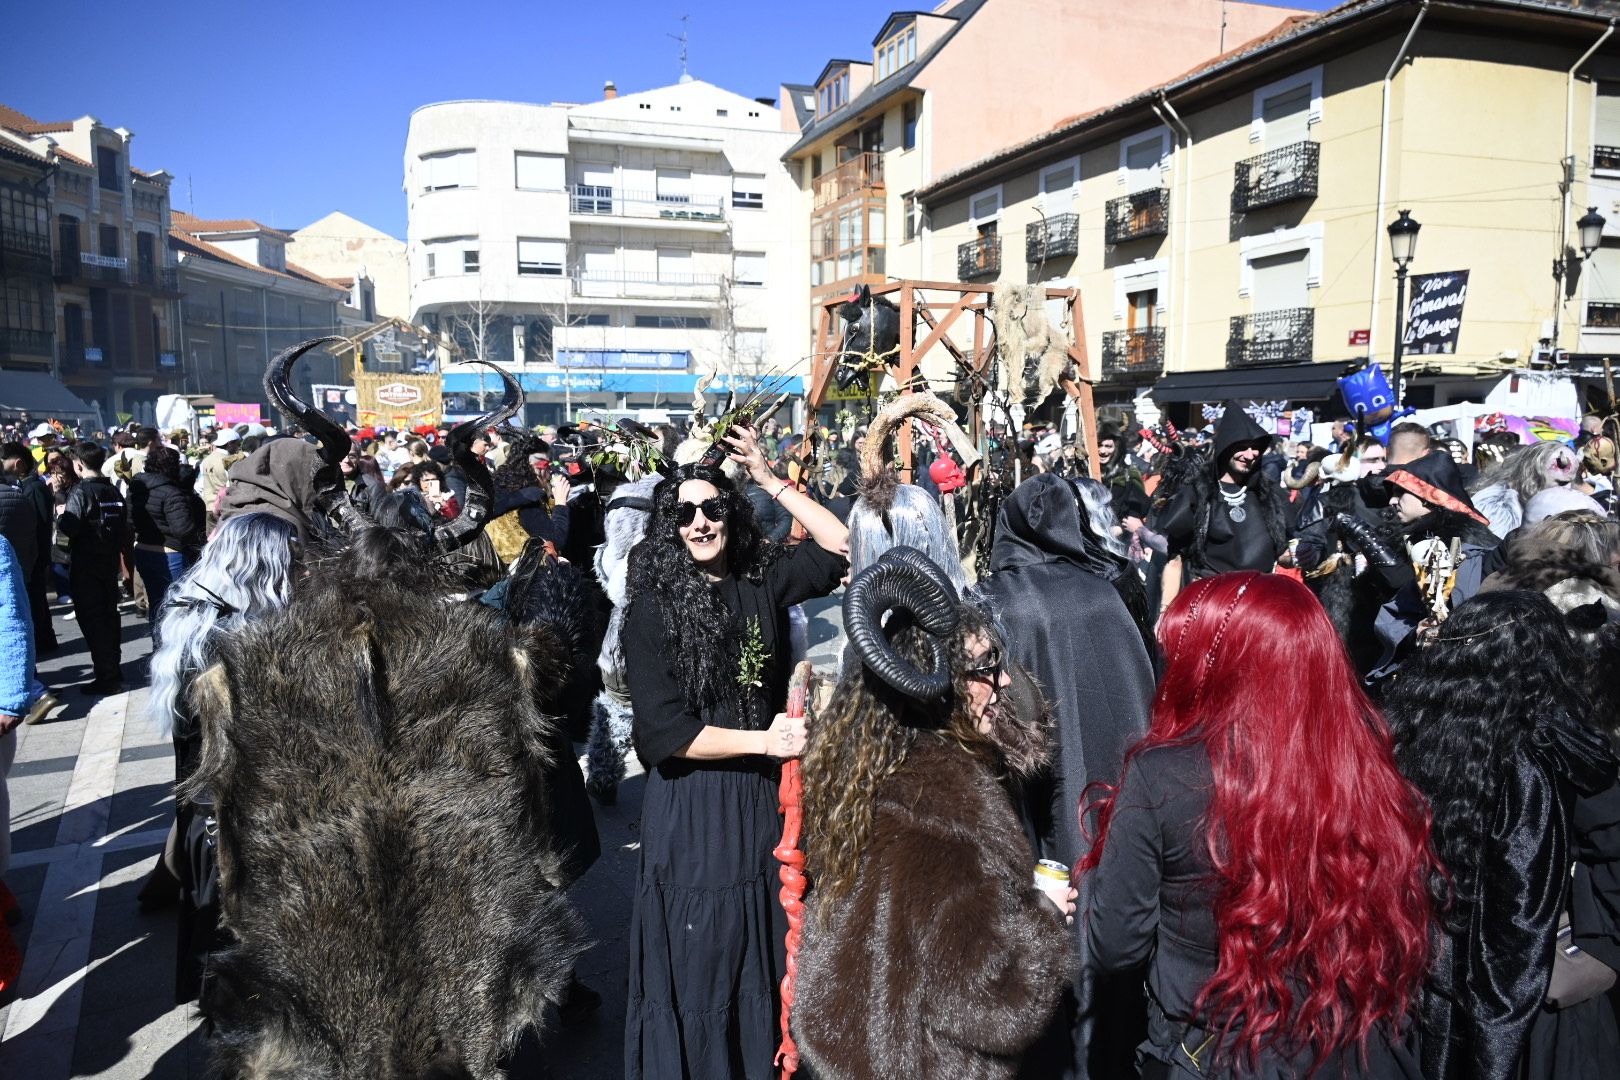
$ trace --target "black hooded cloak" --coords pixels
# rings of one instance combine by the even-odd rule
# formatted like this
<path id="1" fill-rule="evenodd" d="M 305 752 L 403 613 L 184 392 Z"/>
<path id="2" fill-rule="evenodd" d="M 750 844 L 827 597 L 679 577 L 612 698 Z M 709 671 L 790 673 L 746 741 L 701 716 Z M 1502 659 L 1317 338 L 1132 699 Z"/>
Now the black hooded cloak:
<path id="1" fill-rule="evenodd" d="M 1089 783 L 1118 781 L 1126 748 L 1145 733 L 1154 689 L 1153 667 L 1138 628 L 1107 575 L 1111 556 L 1088 536 L 1073 487 L 1056 476 L 1038 475 L 1015 489 L 1001 509 L 988 578 L 980 586 L 1004 631 L 1010 656 L 1032 676 L 1051 705 L 1055 721 L 1054 764 L 1021 785 L 1019 807 L 1036 856 L 1075 865 L 1089 846 L 1079 829 L 1078 806 Z M 1075 992 L 1066 994 L 1052 1033 L 1031 1056 L 1041 1058 L 1039 1075 L 1087 1076 L 1091 992 L 1081 973 L 1084 965 L 1082 920 L 1075 921 Z M 1099 1064 L 1090 1069 L 1091 1076 L 1121 1075 Z M 1136 1039 L 1127 1033 L 1122 1040 L 1126 1062 Z M 1122 1034 L 1120 1024 L 1106 1023 L 1097 1029 Z"/>
<path id="2" fill-rule="evenodd" d="M 1186 565 L 1184 581 L 1240 570 L 1271 571 L 1287 545 L 1287 505 L 1277 484 L 1257 465 L 1245 484 L 1241 515 L 1234 512 L 1222 497 L 1220 475 L 1227 459 L 1244 444 L 1268 442 L 1271 437 L 1234 402 L 1228 404 L 1215 430 L 1210 467 L 1192 471 L 1187 482 L 1170 496 L 1154 527 L 1168 538 L 1171 556 L 1182 556 Z"/>

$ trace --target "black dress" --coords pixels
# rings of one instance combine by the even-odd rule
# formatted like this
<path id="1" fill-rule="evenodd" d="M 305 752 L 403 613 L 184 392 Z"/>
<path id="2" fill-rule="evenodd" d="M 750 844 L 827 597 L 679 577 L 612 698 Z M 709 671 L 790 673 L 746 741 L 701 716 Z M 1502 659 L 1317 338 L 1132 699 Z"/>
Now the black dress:
<path id="1" fill-rule="evenodd" d="M 784 972 L 785 917 L 778 898 L 777 863 L 772 853 L 782 833 L 778 804 L 779 766 L 764 756 L 698 762 L 673 756 L 706 726 L 763 729 L 784 706 L 790 674 L 788 607 L 835 590 L 846 566 L 842 558 L 808 541 L 779 557 L 759 584 L 728 576 L 717 585 L 722 599 L 744 629 L 757 619 L 768 662 L 747 717 L 724 707 L 693 710 L 680 687 L 655 599 L 633 598 L 624 622 L 623 643 L 637 751 L 648 770 L 643 806 L 639 872 L 631 925 L 625 1050 L 626 1080 L 661 1078 L 775 1080 L 774 1053 L 779 1040 L 777 987 Z"/>
<path id="2" fill-rule="evenodd" d="M 1132 760 L 1121 785 L 1101 862 L 1091 876 L 1087 928 L 1090 956 L 1104 972 L 1124 972 L 1149 962 L 1149 1040 L 1139 1049 L 1144 1062 L 1161 1063 L 1143 1075 L 1225 1077 L 1233 1074 L 1212 1063 L 1221 1060 L 1194 1016 L 1195 999 L 1217 969 L 1218 939 L 1214 912 L 1215 890 L 1203 822 L 1213 787 L 1211 764 L 1202 745 L 1152 747 Z M 1318 1075 L 1329 1077 L 1420 1080 L 1416 1058 L 1380 1024 L 1369 1037 L 1365 1063 L 1353 1049 L 1326 1063 Z M 1249 1076 L 1271 1080 L 1299 1077 L 1311 1072 L 1308 1055 L 1264 1054 Z M 1204 1070 L 1196 1069 L 1188 1054 L 1196 1055 Z"/>

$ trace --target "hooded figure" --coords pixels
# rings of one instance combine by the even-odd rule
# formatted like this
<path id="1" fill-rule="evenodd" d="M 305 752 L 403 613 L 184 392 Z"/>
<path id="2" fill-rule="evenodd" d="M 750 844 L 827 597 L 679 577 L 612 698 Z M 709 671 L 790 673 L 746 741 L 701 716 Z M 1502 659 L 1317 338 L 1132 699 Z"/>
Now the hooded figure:
<path id="1" fill-rule="evenodd" d="M 1191 470 L 1183 486 L 1170 495 L 1155 527 L 1169 539 L 1171 557 L 1180 556 L 1184 561 L 1183 581 L 1239 570 L 1271 571 L 1287 545 L 1286 505 L 1279 487 L 1267 479 L 1259 460 L 1272 438 L 1234 402 L 1230 402 L 1215 429 L 1209 468 Z"/>
<path id="2" fill-rule="evenodd" d="M 1090 532 L 1071 483 L 1046 473 L 1032 478 L 1013 491 L 1001 508 L 988 578 L 979 586 L 1004 630 L 1008 654 L 1034 678 L 1055 715 L 1053 764 L 1024 781 L 1019 792 L 1020 810 L 1036 856 L 1075 866 L 1088 848 L 1075 811 L 1088 784 L 1119 776 L 1126 748 L 1145 734 L 1155 683 L 1150 654 L 1119 590 L 1122 584 L 1146 601 L 1139 581 L 1126 558 L 1111 554 Z M 1077 920 L 1072 982 L 1050 1031 L 1034 1054 L 1040 1059 L 1039 1076 L 1123 1076 L 1137 1043 L 1128 1023 L 1097 1024 L 1115 1035 L 1106 1045 L 1090 1046 L 1094 1014 L 1091 978 L 1084 972 L 1084 939 Z"/>
<path id="3" fill-rule="evenodd" d="M 269 441 L 231 467 L 228 474 L 228 486 L 220 512 L 221 521 L 238 513 L 266 512 L 290 523 L 297 529 L 300 544 L 308 544 L 312 524 L 322 516 L 316 506 L 316 475 L 322 464 L 321 452 L 315 445 L 300 439 L 287 438 Z"/>

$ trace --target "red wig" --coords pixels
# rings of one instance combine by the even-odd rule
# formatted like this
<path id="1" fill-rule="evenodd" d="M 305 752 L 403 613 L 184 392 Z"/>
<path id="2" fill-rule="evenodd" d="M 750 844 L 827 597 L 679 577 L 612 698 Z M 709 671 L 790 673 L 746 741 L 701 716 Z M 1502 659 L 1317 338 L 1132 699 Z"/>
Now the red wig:
<path id="1" fill-rule="evenodd" d="M 1363 1047 L 1376 1022 L 1403 1023 L 1430 960 L 1432 907 L 1427 882 L 1438 864 L 1430 843 L 1426 803 L 1396 769 L 1389 728 L 1363 692 L 1328 616 L 1308 588 L 1286 576 L 1245 572 L 1202 579 L 1180 593 L 1158 624 L 1167 666 L 1154 701 L 1150 731 L 1126 756 L 1127 771 L 1135 755 L 1153 746 L 1201 744 L 1209 755 L 1215 784 L 1204 826 L 1214 872 L 1218 965 L 1195 1004 L 1201 1022 L 1252 1069 L 1267 1048 L 1289 1055 L 1308 1049 L 1318 1064 L 1351 1045 Z M 1114 797 L 1110 793 L 1087 808 L 1100 810 L 1098 837 L 1081 868 L 1093 870 L 1101 856 Z"/>

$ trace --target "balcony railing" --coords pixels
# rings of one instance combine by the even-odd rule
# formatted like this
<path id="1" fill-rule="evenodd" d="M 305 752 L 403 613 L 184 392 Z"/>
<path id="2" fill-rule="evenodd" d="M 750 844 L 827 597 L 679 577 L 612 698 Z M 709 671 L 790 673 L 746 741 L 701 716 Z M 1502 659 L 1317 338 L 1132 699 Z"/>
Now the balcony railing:
<path id="1" fill-rule="evenodd" d="M 1592 168 L 1596 170 L 1615 171 L 1620 171 L 1620 147 L 1612 146 L 1594 145 Z"/>
<path id="2" fill-rule="evenodd" d="M 1121 330 L 1106 332 L 1103 336 L 1102 374 L 1110 378 L 1127 378 L 1138 375 L 1155 375 L 1163 371 L 1164 365 L 1165 331 L 1164 327 L 1148 327 L 1134 330 Z"/>
<path id="3" fill-rule="evenodd" d="M 136 284 L 167 292 L 178 292 L 178 268 L 148 264 L 139 264 L 136 271 Z"/>
<path id="4" fill-rule="evenodd" d="M 813 181 L 813 207 L 821 207 L 862 191 L 884 189 L 883 159 L 879 153 L 863 152 L 842 163 Z"/>
<path id="5" fill-rule="evenodd" d="M 1106 205 L 1105 244 L 1110 247 L 1132 240 L 1167 234 L 1170 204 L 1169 189 L 1155 188 L 1111 199 Z"/>
<path id="6" fill-rule="evenodd" d="M 1319 160 L 1320 145 L 1310 141 L 1302 141 L 1270 151 L 1236 164 L 1234 170 L 1234 184 L 1232 198 L 1232 213 L 1240 215 L 1250 210 L 1303 198 L 1315 198 L 1318 188 Z"/>
<path id="7" fill-rule="evenodd" d="M 49 274 L 49 262 L 51 255 L 51 249 L 49 237 L 45 235 L 7 230 L 0 232 L 0 252 L 7 256 L 21 256 L 25 260 L 43 259 L 46 264 L 45 272 Z"/>
<path id="8" fill-rule="evenodd" d="M 147 263 L 138 263 L 132 266 L 127 258 L 64 251 L 57 253 L 55 275 L 58 280 L 96 285 L 137 286 L 164 292 L 179 293 L 178 268 Z"/>
<path id="9" fill-rule="evenodd" d="M 10 357 L 17 356 L 30 356 L 42 358 L 48 361 L 52 353 L 52 335 L 51 331 L 0 327 L 0 356 Z"/>
<path id="10" fill-rule="evenodd" d="M 999 235 L 991 235 L 958 245 L 958 275 L 961 280 L 999 275 L 1001 265 L 1001 241 Z"/>
<path id="11" fill-rule="evenodd" d="M 603 185 L 574 185 L 571 196 L 571 213 L 578 215 L 593 215 L 715 223 L 724 221 L 724 207 L 720 200 L 706 197 L 662 195 L 655 192 L 625 191 Z"/>
<path id="12" fill-rule="evenodd" d="M 1620 329 L 1620 302 L 1588 302 L 1583 326 L 1592 329 Z"/>
<path id="13" fill-rule="evenodd" d="M 1227 347 L 1227 367 L 1234 368 L 1309 362 L 1312 358 L 1314 329 L 1314 310 L 1309 308 L 1295 308 L 1253 313 L 1249 315 L 1231 317 Z"/>
<path id="14" fill-rule="evenodd" d="M 1078 215 L 1072 212 L 1055 215 L 1030 223 L 1026 227 L 1026 263 L 1038 264 L 1051 259 L 1078 254 Z"/>
<path id="15" fill-rule="evenodd" d="M 570 273 L 576 294 L 584 296 L 638 296 L 680 298 L 696 295 L 712 295 L 724 281 L 722 275 L 706 274 L 686 274 L 607 270 L 590 270 L 576 268 Z"/>

